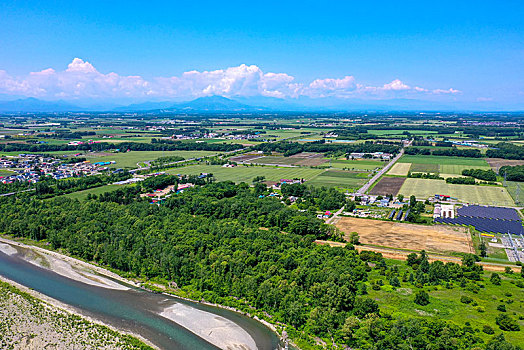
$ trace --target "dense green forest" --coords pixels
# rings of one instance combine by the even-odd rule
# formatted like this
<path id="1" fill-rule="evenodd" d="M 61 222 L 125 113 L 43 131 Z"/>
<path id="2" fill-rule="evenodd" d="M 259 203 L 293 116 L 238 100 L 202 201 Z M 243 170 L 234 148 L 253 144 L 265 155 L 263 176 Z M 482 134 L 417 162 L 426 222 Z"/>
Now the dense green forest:
<path id="1" fill-rule="evenodd" d="M 514 144 L 502 142 L 495 145 L 495 149 L 488 149 L 486 152 L 486 156 L 489 158 L 493 158 L 516 159 L 524 159 L 524 147 L 515 145 Z"/>
<path id="2" fill-rule="evenodd" d="M 524 182 L 524 165 L 517 165 L 515 166 L 502 166 L 499 170 L 499 175 L 505 177 L 507 180 L 512 181 Z"/>
<path id="3" fill-rule="evenodd" d="M 236 185 L 228 181 L 198 186 L 168 199 L 163 206 L 152 205 L 128 193 L 130 200 L 119 200 L 118 195 L 94 197 L 84 201 L 61 198 L 38 200 L 3 198 L 0 203 L 0 231 L 12 235 L 48 241 L 53 249 L 62 249 L 75 256 L 108 265 L 133 277 L 175 282 L 187 296 L 233 306 L 276 322 L 287 324 L 287 332 L 294 338 L 314 345 L 314 337 L 328 339 L 337 344 L 363 349 L 519 349 L 501 338 L 500 331 L 513 332 L 519 327 L 515 315 L 500 313 L 500 321 L 483 331 L 466 325 L 425 318 L 408 318 L 383 312 L 375 299 L 370 297 L 366 286 L 371 285 L 373 291 L 381 289 L 385 282 L 393 288 L 408 285 L 416 291 L 410 301 L 411 307 L 422 307 L 433 302 L 426 291 L 439 287 L 478 292 L 483 281 L 483 272 L 474 255 L 465 255 L 462 264 L 429 262 L 426 253 L 410 255 L 405 271 L 388 264 L 381 254 L 365 251 L 358 253 L 351 244 L 341 247 L 332 247 L 315 244 L 314 239 L 329 239 L 338 235 L 333 227 L 316 218 L 315 212 L 295 210 L 273 198 L 260 198 L 255 189 L 244 184 Z M 486 341 L 486 335 L 496 331 L 495 339 Z M 285 190 L 303 191 L 299 186 Z M 168 177 L 161 180 L 168 182 L 172 179 Z"/>

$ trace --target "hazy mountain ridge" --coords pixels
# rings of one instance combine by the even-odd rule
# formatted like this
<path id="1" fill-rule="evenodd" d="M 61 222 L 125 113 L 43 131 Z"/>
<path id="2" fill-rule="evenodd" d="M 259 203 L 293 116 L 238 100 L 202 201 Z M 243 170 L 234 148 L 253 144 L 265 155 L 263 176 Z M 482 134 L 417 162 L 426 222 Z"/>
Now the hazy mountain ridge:
<path id="1" fill-rule="evenodd" d="M 399 99 L 377 100 L 349 99 L 345 100 L 329 97 L 316 99 L 303 97 L 293 100 L 285 100 L 272 97 L 256 96 L 251 97 L 235 96 L 231 98 L 215 95 L 202 97 L 187 102 L 161 101 L 149 101 L 116 107 L 113 103 L 80 103 L 76 104 L 65 101 L 49 101 L 32 98 L 17 99 L 10 101 L 0 101 L 0 113 L 37 113 L 92 112 L 119 112 L 180 113 L 207 113 L 222 112 L 226 113 L 257 112 L 335 112 L 358 111 L 491 111 L 500 111 L 505 110 L 494 102 L 462 103 L 448 103 L 411 99 Z M 522 111 L 524 108 L 516 105 L 506 108 L 507 111 Z"/>

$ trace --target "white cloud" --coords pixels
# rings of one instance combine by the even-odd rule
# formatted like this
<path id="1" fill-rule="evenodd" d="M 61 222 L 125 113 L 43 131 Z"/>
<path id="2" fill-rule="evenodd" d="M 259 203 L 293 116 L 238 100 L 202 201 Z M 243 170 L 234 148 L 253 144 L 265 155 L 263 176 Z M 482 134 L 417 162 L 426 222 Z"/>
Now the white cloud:
<path id="1" fill-rule="evenodd" d="M 410 87 L 398 79 L 396 79 L 391 82 L 383 86 L 382 89 L 387 91 L 388 90 L 398 91 L 405 90 L 410 90 Z"/>
<path id="2" fill-rule="evenodd" d="M 438 89 L 432 90 L 432 93 L 437 95 L 446 94 L 457 94 L 461 93 L 461 91 L 450 88 L 446 90 L 442 89 Z"/>
<path id="3" fill-rule="evenodd" d="M 322 79 L 317 79 L 310 83 L 308 87 L 304 90 L 304 94 L 313 97 L 340 96 L 346 96 L 350 94 L 357 89 L 357 85 L 353 76 L 346 76 L 341 79 L 334 79 L 330 78 Z"/>
<path id="4" fill-rule="evenodd" d="M 339 98 L 362 97 L 384 97 L 411 94 L 422 94 L 445 95 L 461 93 L 451 88 L 447 90 L 439 89 L 431 90 L 417 86 L 413 87 L 398 79 L 392 81 L 381 86 L 372 86 L 357 82 L 354 76 L 346 76 L 340 79 L 334 78 L 315 79 L 308 84 L 296 82 L 294 77 L 285 73 L 263 72 L 257 65 L 245 65 L 210 71 L 187 71 L 179 76 L 159 77 L 147 80 L 140 76 L 122 76 L 112 72 L 106 74 L 99 72 L 90 62 L 75 57 L 63 72 L 50 68 L 20 77 L 12 77 L 5 71 L 0 70 L 0 93 L 38 97 L 50 99 L 113 98 L 128 98 L 139 99 L 156 98 L 160 99 L 179 98 L 191 98 L 210 95 L 237 96 L 264 96 L 282 98 L 295 98 L 301 96 L 316 98 L 332 96 Z"/>

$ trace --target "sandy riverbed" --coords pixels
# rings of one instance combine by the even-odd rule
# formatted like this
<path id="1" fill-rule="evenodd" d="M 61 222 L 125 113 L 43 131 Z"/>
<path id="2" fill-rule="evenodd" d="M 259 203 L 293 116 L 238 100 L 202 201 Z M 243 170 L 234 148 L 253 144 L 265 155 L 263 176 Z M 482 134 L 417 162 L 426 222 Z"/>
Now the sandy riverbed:
<path id="1" fill-rule="evenodd" d="M 136 284 L 102 268 L 90 264 L 55 252 L 13 241 L 0 237 L 0 251 L 10 255 L 18 254 L 27 261 L 36 265 L 53 271 L 61 275 L 83 283 L 105 288 L 123 290 L 130 289 L 112 279 L 131 285 Z M 161 311 L 159 315 L 176 323 L 212 344 L 222 349 L 240 350 L 257 349 L 256 343 L 249 333 L 240 326 L 224 317 L 179 303 L 175 303 Z"/>
<path id="2" fill-rule="evenodd" d="M 253 350 L 257 349 L 256 343 L 248 333 L 242 328 L 236 324 L 225 318 L 220 316 L 190 307 L 180 303 L 175 304 L 166 308 L 160 315 L 173 321 L 209 342 L 222 349 L 249 349 Z"/>
<path id="3" fill-rule="evenodd" d="M 53 252 L 49 252 L 37 247 L 31 247 L 15 242 L 10 242 L 0 237 L 0 251 L 8 255 L 20 254 L 23 259 L 37 266 L 48 269 L 56 273 L 74 280 L 99 287 L 120 290 L 128 290 L 129 288 L 108 278 L 101 276 L 97 272 L 87 264 L 81 264 L 70 259 L 66 259 Z"/>

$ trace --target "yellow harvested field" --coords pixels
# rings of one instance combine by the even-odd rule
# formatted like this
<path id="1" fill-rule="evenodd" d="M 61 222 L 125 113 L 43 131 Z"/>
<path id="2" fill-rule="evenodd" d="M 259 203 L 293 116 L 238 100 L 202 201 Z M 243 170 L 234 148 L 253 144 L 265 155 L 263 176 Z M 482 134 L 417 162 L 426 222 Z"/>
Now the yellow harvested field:
<path id="1" fill-rule="evenodd" d="M 340 229 L 345 234 L 345 238 L 349 240 L 350 232 L 358 232 L 361 244 L 366 244 L 399 249 L 418 250 L 424 250 L 434 252 L 453 252 L 474 253 L 470 236 L 466 228 L 440 225 L 430 226 L 410 224 L 397 222 L 385 221 L 348 217 L 342 217 L 336 223 L 336 227 Z"/>
<path id="2" fill-rule="evenodd" d="M 388 172 L 387 174 L 389 175 L 402 176 L 407 176 L 411 166 L 411 163 L 397 163 L 393 165 L 393 166 Z"/>

